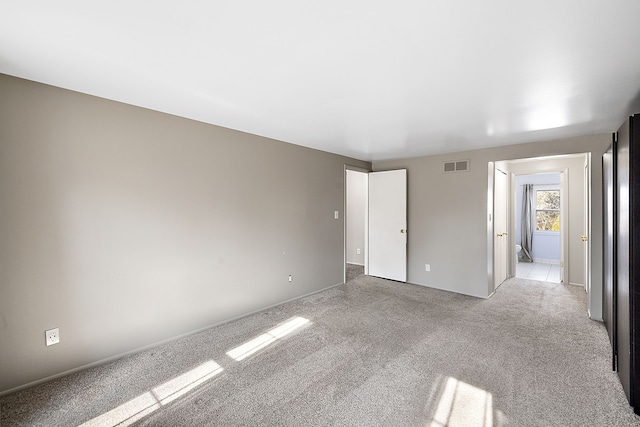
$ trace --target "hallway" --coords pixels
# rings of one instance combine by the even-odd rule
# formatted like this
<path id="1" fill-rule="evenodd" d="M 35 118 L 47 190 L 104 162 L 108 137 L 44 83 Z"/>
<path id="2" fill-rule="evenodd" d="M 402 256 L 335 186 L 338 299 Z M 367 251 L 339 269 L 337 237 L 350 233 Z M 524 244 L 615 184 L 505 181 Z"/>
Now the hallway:
<path id="1" fill-rule="evenodd" d="M 534 280 L 555 283 L 561 283 L 560 266 L 556 264 L 540 263 L 532 263 L 518 262 L 516 265 L 516 277 L 530 280 Z"/>

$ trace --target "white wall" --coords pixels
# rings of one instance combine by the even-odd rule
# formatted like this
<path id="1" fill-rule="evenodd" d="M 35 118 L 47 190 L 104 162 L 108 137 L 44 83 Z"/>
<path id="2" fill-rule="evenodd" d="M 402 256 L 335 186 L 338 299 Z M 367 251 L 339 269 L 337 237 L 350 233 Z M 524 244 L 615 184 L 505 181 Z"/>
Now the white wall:
<path id="1" fill-rule="evenodd" d="M 405 159 L 374 162 L 373 167 L 375 171 L 402 168 L 407 168 L 408 177 L 408 282 L 486 298 L 493 289 L 489 284 L 487 273 L 488 258 L 487 249 L 487 208 L 488 162 L 493 161 L 530 158 L 545 156 L 591 152 L 592 156 L 592 250 L 592 271 L 591 314 L 593 318 L 600 319 L 602 315 L 602 167 L 600 158 L 610 144 L 611 134 L 601 134 L 470 151 Z M 469 158 L 470 162 L 470 172 L 451 173 L 442 173 L 442 162 Z M 425 272 L 424 263 L 431 263 L 431 272 Z"/>
<path id="2" fill-rule="evenodd" d="M 535 231 L 532 238 L 532 255 L 535 262 L 547 262 L 556 264 L 560 262 L 560 233 L 555 231 L 555 233 Z"/>
<path id="3" fill-rule="evenodd" d="M 523 184 L 545 185 L 554 184 L 560 186 L 560 173 L 551 173 L 549 174 L 538 174 L 520 175 L 516 177 L 515 200 L 515 221 L 516 235 L 515 244 L 521 244 L 522 200 Z M 532 237 L 533 257 L 539 259 L 556 261 L 560 260 L 560 232 L 545 232 L 535 231 Z M 560 195 L 564 198 L 567 195 Z"/>
<path id="4" fill-rule="evenodd" d="M 353 264 L 364 265 L 365 247 L 365 229 L 367 209 L 367 199 L 368 177 L 366 173 L 351 170 L 347 170 L 347 209 L 346 216 L 347 220 L 346 229 L 347 236 L 346 249 L 346 261 Z"/>

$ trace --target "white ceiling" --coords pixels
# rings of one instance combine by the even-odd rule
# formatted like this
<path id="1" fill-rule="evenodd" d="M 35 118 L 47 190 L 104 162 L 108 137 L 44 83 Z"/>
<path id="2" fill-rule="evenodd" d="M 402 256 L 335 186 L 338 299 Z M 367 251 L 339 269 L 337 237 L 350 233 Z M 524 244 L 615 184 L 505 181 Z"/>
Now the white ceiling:
<path id="1" fill-rule="evenodd" d="M 617 130 L 626 116 L 640 108 L 640 0 L 544 0 L 532 1 L 496 0 L 477 1 L 429 0 L 325 0 L 321 1 L 123 0 L 0 0 L 0 72 L 131 104 L 365 160 L 377 160 L 456 151 Z"/>

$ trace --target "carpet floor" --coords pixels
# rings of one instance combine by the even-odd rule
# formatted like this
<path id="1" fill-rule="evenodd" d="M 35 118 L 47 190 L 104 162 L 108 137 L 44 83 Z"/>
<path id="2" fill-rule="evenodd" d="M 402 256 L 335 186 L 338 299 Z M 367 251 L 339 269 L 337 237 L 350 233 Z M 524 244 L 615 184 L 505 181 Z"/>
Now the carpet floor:
<path id="1" fill-rule="evenodd" d="M 603 324 L 587 319 L 585 291 L 578 287 L 519 279 L 508 279 L 492 298 L 485 300 L 414 285 L 398 283 L 359 274 L 347 283 L 98 367 L 93 368 L 0 398 L 0 426 L 105 426 L 124 425 L 157 426 L 426 426 L 639 426 L 640 420 L 629 407 L 615 372 L 611 372 L 610 347 Z"/>
<path id="2" fill-rule="evenodd" d="M 346 266 L 346 281 L 348 282 L 353 280 L 364 274 L 364 266 L 353 264 L 347 263 Z"/>

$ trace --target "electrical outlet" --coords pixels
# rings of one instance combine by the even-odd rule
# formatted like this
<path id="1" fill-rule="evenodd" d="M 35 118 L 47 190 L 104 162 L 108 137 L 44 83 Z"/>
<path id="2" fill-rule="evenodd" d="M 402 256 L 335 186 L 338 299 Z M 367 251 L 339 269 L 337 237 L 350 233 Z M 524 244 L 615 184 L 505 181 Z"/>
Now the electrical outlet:
<path id="1" fill-rule="evenodd" d="M 339 211 L 334 211 L 334 219 L 339 219 Z"/>
<path id="2" fill-rule="evenodd" d="M 430 270 L 430 264 L 425 264 L 425 271 L 429 272 Z"/>
<path id="3" fill-rule="evenodd" d="M 59 343 L 60 339 L 59 332 L 59 328 L 54 328 L 56 329 L 52 329 L 45 331 L 46 345 L 48 346 L 53 345 Z"/>
<path id="4" fill-rule="evenodd" d="M 288 281 L 291 282 L 293 281 L 292 275 L 289 275 L 288 277 Z"/>
<path id="5" fill-rule="evenodd" d="M 358 255 L 361 254 L 361 249 L 359 248 L 357 248 L 357 253 Z"/>

